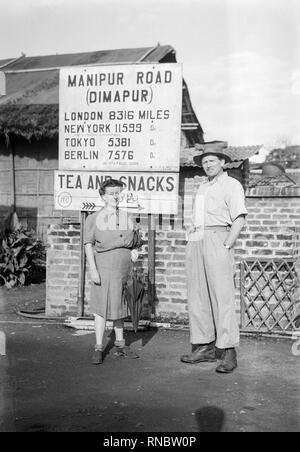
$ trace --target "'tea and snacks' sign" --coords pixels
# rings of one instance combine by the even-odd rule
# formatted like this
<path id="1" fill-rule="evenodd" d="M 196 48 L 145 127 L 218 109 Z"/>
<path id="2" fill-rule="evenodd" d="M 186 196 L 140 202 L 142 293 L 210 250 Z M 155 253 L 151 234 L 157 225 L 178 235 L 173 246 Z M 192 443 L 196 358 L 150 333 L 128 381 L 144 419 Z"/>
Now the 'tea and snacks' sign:
<path id="1" fill-rule="evenodd" d="M 154 173 L 132 172 L 116 173 L 88 171 L 60 171 L 55 171 L 54 195 L 55 199 L 55 209 L 64 210 L 94 211 L 104 206 L 104 202 L 99 195 L 99 188 L 104 181 L 109 178 L 113 178 L 121 181 L 124 185 L 124 189 L 121 193 L 119 206 L 135 213 L 154 213 L 177 214 L 178 202 L 178 197 L 179 173 Z"/>
<path id="2" fill-rule="evenodd" d="M 180 64 L 146 64 L 64 68 L 60 69 L 59 108 L 59 170 L 130 171 L 154 171 L 179 172 L 182 95 L 182 68 Z"/>

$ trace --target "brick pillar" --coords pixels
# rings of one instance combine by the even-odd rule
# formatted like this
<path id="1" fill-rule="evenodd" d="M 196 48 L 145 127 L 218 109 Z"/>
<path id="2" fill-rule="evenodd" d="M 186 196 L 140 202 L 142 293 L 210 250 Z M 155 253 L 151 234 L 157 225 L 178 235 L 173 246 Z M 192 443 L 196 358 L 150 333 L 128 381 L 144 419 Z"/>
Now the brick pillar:
<path id="1" fill-rule="evenodd" d="M 47 233 L 47 241 L 48 245 L 47 256 L 46 297 L 46 316 L 57 317 L 68 315 L 77 315 L 77 299 L 79 279 L 80 257 L 80 226 L 77 222 L 70 224 L 54 224 L 49 226 Z"/>

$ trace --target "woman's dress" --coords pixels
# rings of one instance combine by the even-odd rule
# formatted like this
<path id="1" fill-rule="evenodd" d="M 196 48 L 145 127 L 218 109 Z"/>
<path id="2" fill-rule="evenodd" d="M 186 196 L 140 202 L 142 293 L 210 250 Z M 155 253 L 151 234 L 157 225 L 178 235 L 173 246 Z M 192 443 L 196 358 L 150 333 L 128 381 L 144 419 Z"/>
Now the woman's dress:
<path id="1" fill-rule="evenodd" d="M 123 293 L 123 286 L 128 280 L 132 265 L 131 260 L 131 250 L 130 246 L 133 238 L 133 224 L 131 218 L 126 211 L 119 210 L 118 213 L 107 211 L 105 208 L 88 216 L 85 223 L 84 238 L 84 244 L 90 243 L 94 245 L 95 259 L 96 266 L 101 280 L 101 285 L 91 282 L 90 306 L 90 312 L 101 316 L 108 320 L 115 320 L 124 318 L 128 316 L 127 306 L 124 300 Z"/>

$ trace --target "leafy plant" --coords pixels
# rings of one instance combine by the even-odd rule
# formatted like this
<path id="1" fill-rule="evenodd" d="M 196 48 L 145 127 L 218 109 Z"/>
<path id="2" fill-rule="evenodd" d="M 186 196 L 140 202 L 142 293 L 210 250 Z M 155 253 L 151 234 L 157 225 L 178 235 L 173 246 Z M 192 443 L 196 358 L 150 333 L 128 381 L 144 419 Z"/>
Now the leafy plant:
<path id="1" fill-rule="evenodd" d="M 19 285 L 23 286 L 30 278 L 33 272 L 42 267 L 45 267 L 45 247 L 42 241 L 36 238 L 33 231 L 28 231 L 23 226 L 14 231 L 5 231 L 0 252 L 0 284 L 4 284 L 8 289 Z"/>

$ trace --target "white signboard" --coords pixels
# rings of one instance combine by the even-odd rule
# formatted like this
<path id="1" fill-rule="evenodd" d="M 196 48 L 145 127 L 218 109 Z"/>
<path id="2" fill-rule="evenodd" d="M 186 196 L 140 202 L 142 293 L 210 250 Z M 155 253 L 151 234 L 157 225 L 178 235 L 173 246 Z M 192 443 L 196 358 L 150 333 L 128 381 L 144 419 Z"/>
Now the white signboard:
<path id="1" fill-rule="evenodd" d="M 180 64 L 146 64 L 64 68 L 60 70 L 59 99 L 59 170 L 130 171 L 154 171 L 179 172 L 182 98 L 182 68 Z"/>
<path id="2" fill-rule="evenodd" d="M 177 214 L 178 206 L 178 197 L 179 173 L 144 173 L 140 172 L 124 173 L 95 172 L 91 171 L 55 171 L 54 195 L 55 201 L 55 209 L 64 210 L 94 211 L 105 205 L 99 194 L 100 184 L 108 178 L 114 178 L 122 181 L 125 185 L 121 195 L 120 207 L 136 213 Z"/>

